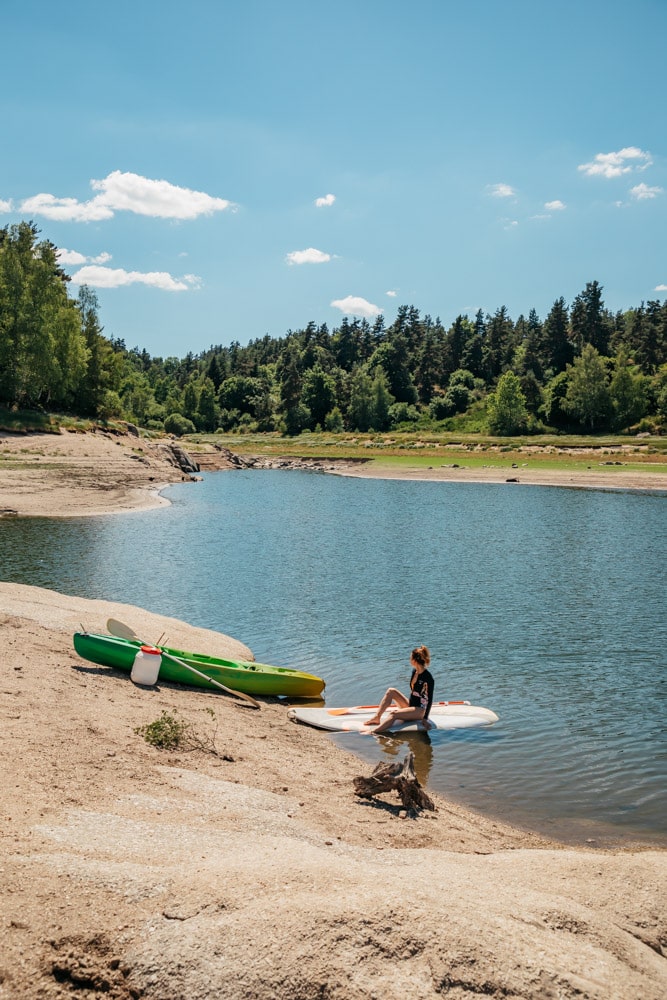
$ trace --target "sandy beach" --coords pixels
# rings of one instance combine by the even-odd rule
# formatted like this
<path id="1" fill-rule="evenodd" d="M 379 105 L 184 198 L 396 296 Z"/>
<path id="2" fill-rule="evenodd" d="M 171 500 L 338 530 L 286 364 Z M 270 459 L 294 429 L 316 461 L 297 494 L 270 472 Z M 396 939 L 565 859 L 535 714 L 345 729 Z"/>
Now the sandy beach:
<path id="1" fill-rule="evenodd" d="M 65 431 L 59 434 L 11 434 L 0 432 L 0 516 L 49 516 L 58 517 L 127 512 L 159 506 L 167 503 L 159 494 L 164 485 L 192 478 L 175 465 L 169 450 L 169 442 L 154 442 L 131 435 L 118 435 L 110 432 L 78 433 Z"/>
<path id="2" fill-rule="evenodd" d="M 625 1000 L 661 1000 L 667 993 L 667 851 L 570 849 L 436 798 L 437 812 L 406 818 L 392 794 L 372 803 L 355 797 L 351 780 L 371 767 L 336 746 L 335 738 L 289 722 L 285 705 L 266 699 L 258 712 L 223 695 L 159 683 L 155 689 L 137 688 L 126 675 L 80 660 L 71 645 L 74 630 L 105 631 L 108 617 L 120 618 L 150 642 L 166 631 L 173 646 L 246 658 L 253 656 L 242 641 L 129 606 L 81 598 L 16 584 L 0 583 L 0 647 L 3 651 L 0 693 L 0 830 L 0 998 L 146 998 L 188 1000 L 211 998 L 392 998 L 471 997 Z M 183 478 L 155 446 L 97 435 L 0 439 L 0 455 L 18 449 L 0 464 L 0 507 L 21 514 L 78 514 L 130 509 L 157 503 L 159 485 Z M 156 750 L 137 731 L 164 712 L 177 713 L 201 733 L 214 733 L 218 754 Z"/>

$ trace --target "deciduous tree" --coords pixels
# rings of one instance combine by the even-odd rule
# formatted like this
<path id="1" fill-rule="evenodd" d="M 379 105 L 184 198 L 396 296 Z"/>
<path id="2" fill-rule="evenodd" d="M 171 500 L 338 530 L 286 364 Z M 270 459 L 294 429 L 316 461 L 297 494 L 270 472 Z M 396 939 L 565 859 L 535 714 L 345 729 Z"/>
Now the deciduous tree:
<path id="1" fill-rule="evenodd" d="M 563 406 L 580 424 L 591 430 L 601 429 L 606 426 L 611 416 L 612 406 L 606 360 L 600 354 L 592 344 L 585 344 L 580 356 L 571 365 L 569 371 L 568 387 Z"/>
<path id="2" fill-rule="evenodd" d="M 520 381 L 515 373 L 508 371 L 502 375 L 498 382 L 495 392 L 489 396 L 487 407 L 489 427 L 493 434 L 504 435 L 510 435 L 518 433 L 525 429 L 528 419 L 525 397 L 521 389 Z"/>

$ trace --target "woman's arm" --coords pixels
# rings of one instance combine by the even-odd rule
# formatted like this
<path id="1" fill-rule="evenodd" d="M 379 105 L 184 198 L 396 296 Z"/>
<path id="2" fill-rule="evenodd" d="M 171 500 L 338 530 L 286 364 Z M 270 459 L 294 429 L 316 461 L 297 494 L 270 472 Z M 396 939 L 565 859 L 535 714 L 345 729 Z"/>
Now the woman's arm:
<path id="1" fill-rule="evenodd" d="M 429 671 L 429 679 L 427 679 L 427 691 L 428 699 L 426 708 L 424 714 L 424 720 L 427 720 L 431 707 L 433 699 L 434 693 L 434 680 L 432 676 Z"/>

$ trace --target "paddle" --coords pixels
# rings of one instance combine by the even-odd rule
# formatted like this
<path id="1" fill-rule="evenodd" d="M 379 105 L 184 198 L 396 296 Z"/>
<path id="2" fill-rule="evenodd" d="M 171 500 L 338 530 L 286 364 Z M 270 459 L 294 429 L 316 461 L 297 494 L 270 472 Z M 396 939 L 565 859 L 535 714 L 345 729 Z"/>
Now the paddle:
<path id="1" fill-rule="evenodd" d="M 261 709 L 261 705 L 254 699 L 243 692 L 229 688 L 215 680 L 206 674 L 198 670 L 183 660 L 171 654 L 160 648 L 161 655 L 195 674 L 226 693 L 245 700 L 257 709 Z M 110 618 L 107 622 L 107 627 L 109 632 L 119 638 L 136 641 L 141 641 L 131 627 L 115 619 Z"/>

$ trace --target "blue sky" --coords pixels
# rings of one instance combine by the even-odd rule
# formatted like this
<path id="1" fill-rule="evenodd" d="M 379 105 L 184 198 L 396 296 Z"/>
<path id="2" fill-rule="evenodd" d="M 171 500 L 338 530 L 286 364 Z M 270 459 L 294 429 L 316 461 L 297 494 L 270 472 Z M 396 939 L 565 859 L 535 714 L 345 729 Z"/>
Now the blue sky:
<path id="1" fill-rule="evenodd" d="M 59 248 L 74 285 L 85 281 L 97 291 L 105 333 L 164 357 L 298 329 L 311 320 L 336 327 L 344 314 L 394 319 L 399 304 L 410 304 L 450 325 L 457 314 L 506 306 L 513 318 L 534 308 L 543 319 L 559 295 L 569 303 L 589 280 L 602 283 L 607 307 L 616 310 L 667 297 L 666 0 L 505 0 L 369 0 L 318 2 L 122 0 L 109 4 L 23 0 L 2 10 L 0 74 L 0 226 L 30 218 Z"/>

